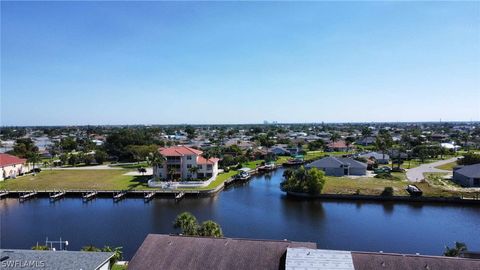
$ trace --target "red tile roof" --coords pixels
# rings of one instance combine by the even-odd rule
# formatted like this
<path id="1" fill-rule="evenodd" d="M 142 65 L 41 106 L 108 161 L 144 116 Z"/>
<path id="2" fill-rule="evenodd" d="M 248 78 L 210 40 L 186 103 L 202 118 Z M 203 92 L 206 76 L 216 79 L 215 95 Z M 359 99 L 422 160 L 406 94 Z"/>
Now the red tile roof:
<path id="1" fill-rule="evenodd" d="M 331 142 L 328 144 L 329 149 L 330 148 L 347 148 L 347 146 L 345 142 L 346 141 L 340 140 L 339 141 Z"/>
<path id="2" fill-rule="evenodd" d="M 200 156 L 198 158 L 197 164 L 214 164 L 219 161 L 219 158 L 212 158 L 208 159 L 208 162 L 204 157 Z"/>
<path id="3" fill-rule="evenodd" d="M 166 156 L 176 156 L 195 155 L 201 155 L 203 152 L 199 150 L 185 146 L 172 146 L 174 147 L 163 148 L 159 148 L 159 151 L 161 155 Z"/>
<path id="4" fill-rule="evenodd" d="M 18 164 L 22 164 L 26 163 L 27 160 L 25 159 L 19 158 L 15 156 L 7 154 L 0 153 L 0 167 L 10 166 L 11 165 Z"/>

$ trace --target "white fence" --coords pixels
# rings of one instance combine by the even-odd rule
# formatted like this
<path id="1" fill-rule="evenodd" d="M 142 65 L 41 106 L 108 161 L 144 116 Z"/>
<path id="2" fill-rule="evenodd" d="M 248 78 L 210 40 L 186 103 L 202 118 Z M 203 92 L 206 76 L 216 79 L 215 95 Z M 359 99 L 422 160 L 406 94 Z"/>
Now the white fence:
<path id="1" fill-rule="evenodd" d="M 153 179 L 148 180 L 148 186 L 152 188 L 172 189 L 185 188 L 205 187 L 209 185 L 210 183 L 216 179 L 217 175 L 218 174 L 214 174 L 210 179 L 203 181 L 184 181 L 180 182 L 164 181 L 156 181 Z"/>

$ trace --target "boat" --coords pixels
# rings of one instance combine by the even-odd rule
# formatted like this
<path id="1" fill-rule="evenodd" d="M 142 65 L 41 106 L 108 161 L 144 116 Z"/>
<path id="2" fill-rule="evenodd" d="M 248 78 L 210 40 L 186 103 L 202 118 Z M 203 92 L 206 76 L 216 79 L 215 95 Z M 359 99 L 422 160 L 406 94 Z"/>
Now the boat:
<path id="1" fill-rule="evenodd" d="M 236 178 L 234 179 L 244 181 L 249 179 L 251 176 L 252 175 L 248 172 L 246 171 L 242 171 L 234 177 Z"/>
<path id="2" fill-rule="evenodd" d="M 273 171 L 276 167 L 274 162 L 269 162 L 264 165 L 259 167 L 258 166 L 258 171 L 268 172 L 269 171 Z"/>
<path id="3" fill-rule="evenodd" d="M 407 192 L 412 196 L 422 196 L 423 192 L 422 190 L 415 185 L 408 185 L 406 189 Z"/>
<path id="4" fill-rule="evenodd" d="M 305 163 L 304 158 L 302 155 L 298 155 L 291 159 L 290 159 L 286 162 L 282 164 L 285 167 L 294 166 L 303 165 Z"/>

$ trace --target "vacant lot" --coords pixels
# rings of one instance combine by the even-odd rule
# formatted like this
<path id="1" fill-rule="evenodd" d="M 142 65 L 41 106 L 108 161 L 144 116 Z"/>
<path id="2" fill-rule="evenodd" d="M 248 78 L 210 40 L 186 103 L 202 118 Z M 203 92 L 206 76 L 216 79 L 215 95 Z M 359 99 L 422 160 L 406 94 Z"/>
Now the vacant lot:
<path id="1" fill-rule="evenodd" d="M 122 175 L 129 170 L 45 170 L 35 176 L 29 175 L 4 181 L 0 183 L 0 189 L 15 190 L 50 190 L 54 189 L 89 190 L 93 189 L 102 190 L 115 190 L 138 189 L 148 189 L 146 182 L 148 177 Z"/>
<path id="2" fill-rule="evenodd" d="M 0 182 L 0 189 L 11 190 L 61 190 L 65 189 L 74 190 L 141 190 L 154 189 L 148 187 L 147 182 L 150 177 L 123 175 L 132 170 L 53 170 L 51 171 L 43 171 L 35 176 L 30 175 Z M 219 175 L 209 186 L 201 188 L 193 188 L 196 190 L 207 190 L 216 188 L 227 179 L 238 173 L 237 171 L 232 171 Z"/>
<path id="3" fill-rule="evenodd" d="M 325 185 L 322 193 L 329 194 L 353 194 L 357 193 L 364 195 L 380 195 L 385 187 L 393 187 L 395 196 L 404 195 L 408 195 L 405 189 L 410 182 L 402 180 L 387 180 L 375 178 L 371 178 L 363 177 L 354 179 L 345 177 L 335 177 L 327 176 Z M 423 191 L 424 196 L 440 197 L 461 196 L 472 196 L 472 193 L 452 190 L 447 190 L 439 186 L 425 182 L 414 183 Z M 400 173 L 395 173 L 393 174 L 401 179 L 405 179 L 405 175 Z"/>

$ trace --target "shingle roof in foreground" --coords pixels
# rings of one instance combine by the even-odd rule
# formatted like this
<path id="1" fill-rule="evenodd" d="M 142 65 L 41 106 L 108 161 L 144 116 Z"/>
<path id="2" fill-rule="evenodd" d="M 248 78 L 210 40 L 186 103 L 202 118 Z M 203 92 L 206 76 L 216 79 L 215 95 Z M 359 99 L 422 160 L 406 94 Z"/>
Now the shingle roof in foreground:
<path id="1" fill-rule="evenodd" d="M 94 252 L 72 251 L 50 251 L 28 250 L 6 249 L 0 249 L 0 257 L 2 261 L 0 265 L 0 269 L 31 269 L 54 270 L 76 270 L 80 269 L 87 270 L 96 270 L 108 261 L 115 254 L 110 252 Z"/>
<path id="2" fill-rule="evenodd" d="M 352 252 L 352 256 L 355 270 L 378 270 L 382 269 L 389 270 L 415 270 L 419 269 L 440 270 L 476 270 L 480 269 L 480 260 L 451 257 L 413 255 L 399 254 L 377 253 L 363 252 Z"/>
<path id="3" fill-rule="evenodd" d="M 344 251 L 316 249 L 289 249 L 287 250 L 286 263 L 286 269 L 289 270 L 386 270 L 421 270 L 425 269 L 434 270 L 452 270 L 456 269 L 469 270 L 476 270 L 480 269 L 480 260 L 456 258 L 450 257 L 415 255 L 385 253 Z"/>
<path id="4" fill-rule="evenodd" d="M 470 165 L 465 166 L 460 169 L 456 170 L 455 173 L 461 174 L 468 177 L 473 178 L 480 178 L 480 163 L 476 164 Z"/>
<path id="5" fill-rule="evenodd" d="M 259 269 L 283 269 L 285 265 L 286 248 L 302 247 L 309 248 L 316 248 L 316 243 L 300 242 L 265 240 L 235 239 L 231 238 L 216 238 L 194 237 L 162 235 L 149 234 L 130 262 L 128 269 L 133 270 L 145 269 L 151 270 L 160 269 L 164 270 L 225 269 L 231 270 L 238 269 L 246 269 L 250 270 Z"/>

